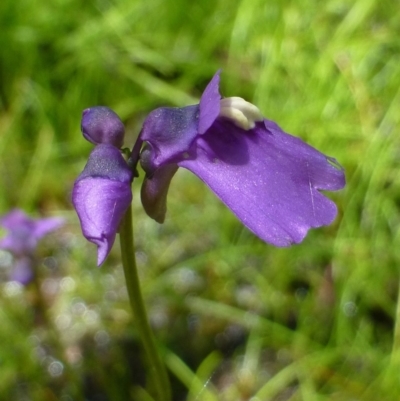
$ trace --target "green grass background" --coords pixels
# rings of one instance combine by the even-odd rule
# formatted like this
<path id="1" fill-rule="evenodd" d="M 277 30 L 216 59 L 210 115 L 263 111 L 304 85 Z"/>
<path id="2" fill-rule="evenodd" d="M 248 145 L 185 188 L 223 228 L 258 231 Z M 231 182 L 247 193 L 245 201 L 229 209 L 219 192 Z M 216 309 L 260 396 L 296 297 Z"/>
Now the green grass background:
<path id="1" fill-rule="evenodd" d="M 338 203 L 339 215 L 333 225 L 310 232 L 303 244 L 287 249 L 276 249 L 252 236 L 197 178 L 180 170 L 170 189 L 167 220 L 161 227 L 144 215 L 138 196 L 142 176 L 133 184 L 136 249 L 146 302 L 154 329 L 173 381 L 175 400 L 257 401 L 274 400 L 398 400 L 400 392 L 400 307 L 397 312 L 400 253 L 400 187 L 398 175 L 400 160 L 400 2 L 384 0 L 300 0 L 217 0 L 213 1 L 155 0 L 103 0 L 83 2 L 76 0 L 2 0 L 0 8 L 0 213 L 19 206 L 34 216 L 62 215 L 68 220 L 64 229 L 44 240 L 40 247 L 42 286 L 49 317 L 48 323 L 37 322 L 33 306 L 35 293 L 5 279 L 11 262 L 8 254 L 1 252 L 0 325 L 0 400 L 94 400 L 150 400 L 141 388 L 144 367 L 124 284 L 117 243 L 103 268 L 96 269 L 95 247 L 84 240 L 69 199 L 73 182 L 84 166 L 91 147 L 80 135 L 81 110 L 93 105 L 108 105 L 120 115 L 127 127 L 126 146 L 132 146 L 147 113 L 160 105 L 181 106 L 196 103 L 215 70 L 222 68 L 222 93 L 226 96 L 241 96 L 258 105 L 264 115 L 325 153 L 337 158 L 345 169 L 348 184 L 344 190 L 327 195 Z M 63 374 L 57 374 L 58 361 L 63 364 Z"/>

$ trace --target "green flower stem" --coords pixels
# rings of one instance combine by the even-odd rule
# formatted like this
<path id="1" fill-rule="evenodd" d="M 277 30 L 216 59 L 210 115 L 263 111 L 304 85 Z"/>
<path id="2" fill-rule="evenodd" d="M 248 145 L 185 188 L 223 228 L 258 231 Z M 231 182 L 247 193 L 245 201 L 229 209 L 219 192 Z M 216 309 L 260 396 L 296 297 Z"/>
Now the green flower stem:
<path id="1" fill-rule="evenodd" d="M 132 222 L 132 212 L 130 205 L 121 223 L 120 230 L 120 239 L 123 267 L 131 306 L 134 316 L 137 328 L 147 356 L 151 374 L 152 382 L 155 388 L 155 396 L 157 401 L 169 401 L 171 398 L 171 393 L 169 379 L 164 365 L 157 350 L 154 336 L 150 327 L 143 299 L 141 292 L 135 257 Z"/>
<path id="2" fill-rule="evenodd" d="M 400 287 L 399 285 L 397 304 L 396 308 L 395 323 L 393 338 L 392 354 L 391 357 L 392 362 L 399 363 L 400 361 Z"/>

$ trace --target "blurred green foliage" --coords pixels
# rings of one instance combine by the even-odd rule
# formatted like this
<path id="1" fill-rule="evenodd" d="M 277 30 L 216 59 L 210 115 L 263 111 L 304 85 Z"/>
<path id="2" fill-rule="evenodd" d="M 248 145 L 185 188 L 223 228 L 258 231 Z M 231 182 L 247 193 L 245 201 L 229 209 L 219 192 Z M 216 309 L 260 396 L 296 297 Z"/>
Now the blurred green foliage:
<path id="1" fill-rule="evenodd" d="M 144 215 L 138 196 L 141 178 L 134 182 L 134 212 L 137 255 L 150 317 L 173 380 L 175 400 L 377 400 L 397 400 L 400 389 L 400 309 L 397 305 L 400 257 L 400 184 L 397 177 L 400 161 L 400 9 L 398 1 L 356 0 L 305 0 L 265 1 L 103 0 L 84 2 L 73 0 L 3 0 L 0 4 L 0 208 L 3 214 L 16 205 L 34 214 L 63 215 L 69 220 L 66 229 L 45 241 L 40 248 L 42 284 L 48 319 L 41 322 L 34 307 L 35 291 L 5 280 L 12 262 L 5 252 L 0 255 L 2 282 L 0 290 L 0 400 L 147 400 L 142 390 L 144 368 L 125 289 L 117 245 L 103 268 L 95 268 L 95 247 L 84 241 L 69 199 L 73 181 L 83 167 L 91 147 L 80 135 L 79 125 L 82 109 L 99 103 L 115 109 L 127 126 L 126 146 L 132 146 L 147 112 L 160 105 L 182 106 L 196 102 L 210 77 L 222 67 L 222 92 L 228 96 L 242 96 L 258 105 L 265 116 L 278 122 L 288 132 L 299 136 L 320 150 L 337 158 L 345 166 L 348 184 L 345 190 L 328 195 L 338 203 L 339 216 L 332 226 L 310 232 L 303 244 L 287 249 L 275 249 L 251 235 L 197 178 L 180 170 L 171 187 L 167 220 L 161 227 Z"/>

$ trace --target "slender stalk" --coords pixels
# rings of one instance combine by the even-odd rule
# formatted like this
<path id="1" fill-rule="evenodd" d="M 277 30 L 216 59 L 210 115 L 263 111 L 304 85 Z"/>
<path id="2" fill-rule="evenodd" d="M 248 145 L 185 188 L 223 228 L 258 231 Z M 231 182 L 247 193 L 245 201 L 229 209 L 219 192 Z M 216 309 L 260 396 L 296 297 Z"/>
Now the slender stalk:
<path id="1" fill-rule="evenodd" d="M 398 295 L 396 311 L 395 318 L 395 324 L 393 338 L 392 354 L 391 357 L 392 362 L 397 362 L 397 364 L 400 360 L 400 282 L 399 284 Z"/>
<path id="2" fill-rule="evenodd" d="M 157 401 L 169 401 L 171 398 L 171 393 L 169 379 L 164 365 L 157 350 L 153 333 L 150 327 L 143 299 L 141 292 L 135 257 L 133 235 L 131 206 L 130 205 L 120 225 L 120 239 L 123 267 L 131 306 L 142 343 L 146 353 L 155 390 L 155 396 Z"/>

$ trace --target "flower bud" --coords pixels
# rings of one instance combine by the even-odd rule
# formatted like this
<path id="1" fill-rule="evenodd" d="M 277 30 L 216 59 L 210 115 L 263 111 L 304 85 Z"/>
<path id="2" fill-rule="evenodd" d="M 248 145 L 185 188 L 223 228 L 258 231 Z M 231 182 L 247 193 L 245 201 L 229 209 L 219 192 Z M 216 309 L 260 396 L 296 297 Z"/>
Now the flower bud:
<path id="1" fill-rule="evenodd" d="M 109 144 L 119 148 L 123 147 L 124 135 L 124 125 L 116 113 L 108 107 L 102 106 L 96 106 L 84 110 L 82 115 L 81 128 L 83 135 L 89 142 L 96 144 Z"/>

